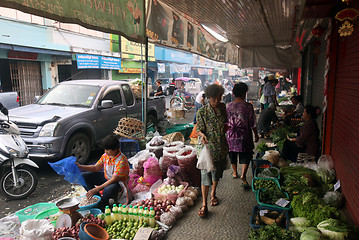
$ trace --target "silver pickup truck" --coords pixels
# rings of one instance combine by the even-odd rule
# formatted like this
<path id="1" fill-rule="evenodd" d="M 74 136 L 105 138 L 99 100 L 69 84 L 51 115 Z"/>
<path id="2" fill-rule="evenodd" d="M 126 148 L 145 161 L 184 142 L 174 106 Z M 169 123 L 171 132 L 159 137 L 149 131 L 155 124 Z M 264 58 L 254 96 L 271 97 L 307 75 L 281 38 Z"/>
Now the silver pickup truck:
<path id="1" fill-rule="evenodd" d="M 48 161 L 60 159 L 71 155 L 76 156 L 77 160 L 82 163 L 86 162 L 92 149 L 106 136 L 112 133 L 117 126 L 119 120 L 123 117 L 130 117 L 141 119 L 142 113 L 142 103 L 136 98 L 128 82 L 123 81 L 101 80 L 77 80 L 59 83 L 38 99 L 36 103 L 16 108 L 9 111 L 10 120 L 16 123 L 19 127 L 21 132 L 21 136 L 29 147 L 29 157 L 34 160 L 44 159 Z M 148 105 L 147 118 L 151 121 L 155 122 L 159 120 L 164 116 L 165 108 L 165 101 L 164 97 L 156 97 L 148 100 Z"/>

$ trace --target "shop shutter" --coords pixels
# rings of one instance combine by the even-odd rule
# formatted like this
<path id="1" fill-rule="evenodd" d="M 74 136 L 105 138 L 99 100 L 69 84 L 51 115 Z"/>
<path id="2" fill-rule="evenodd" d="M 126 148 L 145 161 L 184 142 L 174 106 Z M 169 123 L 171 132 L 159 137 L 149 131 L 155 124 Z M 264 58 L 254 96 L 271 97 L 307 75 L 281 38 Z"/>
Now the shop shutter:
<path id="1" fill-rule="evenodd" d="M 12 86 L 12 90 L 18 92 L 20 99 L 20 104 L 21 106 L 30 104 L 34 102 L 34 96 L 41 96 L 43 92 L 42 91 L 42 83 L 41 70 L 40 63 L 36 61 L 24 61 L 10 60 L 10 70 Z"/>
<path id="2" fill-rule="evenodd" d="M 352 216 L 354 221 L 359 225 L 359 136 L 359 48 L 359 29 L 356 28 L 352 36 L 344 38 L 340 37 L 338 45 L 337 64 L 335 86 L 333 127 L 331 147 L 331 155 L 334 161 L 338 179 L 340 179 L 342 191 L 346 200 L 346 205 Z"/>

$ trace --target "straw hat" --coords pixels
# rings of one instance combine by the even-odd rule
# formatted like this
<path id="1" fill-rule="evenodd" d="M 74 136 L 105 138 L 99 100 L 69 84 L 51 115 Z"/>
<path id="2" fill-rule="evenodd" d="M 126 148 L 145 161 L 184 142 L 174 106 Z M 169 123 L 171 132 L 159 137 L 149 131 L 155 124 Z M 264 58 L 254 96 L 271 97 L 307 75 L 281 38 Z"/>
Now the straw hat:
<path id="1" fill-rule="evenodd" d="M 275 79 L 274 75 L 272 74 L 270 75 L 268 75 L 268 80 L 270 81 Z"/>

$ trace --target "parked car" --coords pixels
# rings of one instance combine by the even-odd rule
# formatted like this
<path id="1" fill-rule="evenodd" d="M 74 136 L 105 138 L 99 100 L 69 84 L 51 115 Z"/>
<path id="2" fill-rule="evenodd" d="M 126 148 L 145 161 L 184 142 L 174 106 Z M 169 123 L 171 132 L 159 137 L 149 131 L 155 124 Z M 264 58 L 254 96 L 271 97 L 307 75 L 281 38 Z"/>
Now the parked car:
<path id="1" fill-rule="evenodd" d="M 19 127 L 21 132 L 21 136 L 28 145 L 40 145 L 44 147 L 29 147 L 29 157 L 34 160 L 45 159 L 49 161 L 63 158 L 71 155 L 76 156 L 77 160 L 82 163 L 86 162 L 92 149 L 106 136 L 112 133 L 117 126 L 119 120 L 123 117 L 131 117 L 141 119 L 142 107 L 141 101 L 136 98 L 128 82 L 124 81 L 98 80 L 77 80 L 59 83 L 44 95 L 38 99 L 36 103 L 16 108 L 9 111 L 10 120 L 15 122 Z M 155 123 L 164 116 L 165 108 L 165 101 L 164 97 L 156 97 L 148 100 L 148 106 L 147 117 L 148 121 Z"/>
<path id="2" fill-rule="evenodd" d="M 18 93 L 14 91 L 15 92 L 0 92 L 0 103 L 2 103 L 2 105 L 8 109 L 10 109 L 14 108 L 19 107 L 19 98 Z"/>

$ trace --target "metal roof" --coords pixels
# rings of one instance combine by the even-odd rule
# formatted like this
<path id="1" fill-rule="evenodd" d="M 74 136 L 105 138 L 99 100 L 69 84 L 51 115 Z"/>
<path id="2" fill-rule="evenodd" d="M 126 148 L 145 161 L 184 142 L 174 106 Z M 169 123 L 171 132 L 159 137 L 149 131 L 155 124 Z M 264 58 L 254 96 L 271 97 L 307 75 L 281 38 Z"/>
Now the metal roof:
<path id="1" fill-rule="evenodd" d="M 297 34 L 298 26 L 303 24 L 303 12 L 309 18 L 315 18 L 327 16 L 330 10 L 338 0 L 240 0 L 160 0 L 173 8 L 190 16 L 199 22 L 211 28 L 218 33 L 227 37 L 229 41 L 241 47 L 277 47 L 283 49 L 289 48 L 293 43 Z"/>

